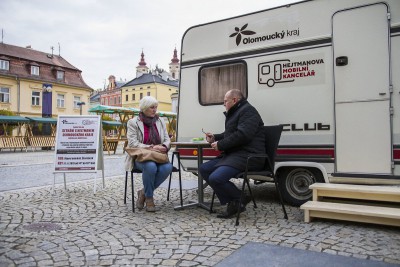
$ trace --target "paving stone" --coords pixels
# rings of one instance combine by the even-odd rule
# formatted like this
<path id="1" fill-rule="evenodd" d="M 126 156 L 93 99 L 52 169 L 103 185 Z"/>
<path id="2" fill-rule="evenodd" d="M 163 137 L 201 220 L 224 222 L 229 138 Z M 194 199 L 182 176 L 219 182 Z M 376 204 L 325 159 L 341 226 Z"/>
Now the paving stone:
<path id="1" fill-rule="evenodd" d="M 400 236 L 398 228 L 323 220 L 310 223 L 303 223 L 303 212 L 297 207 L 287 207 L 289 220 L 283 219 L 281 207 L 277 201 L 274 187 L 266 184 L 254 186 L 258 206 L 257 210 L 251 207 L 240 217 L 240 226 L 234 227 L 234 219 L 222 220 L 200 208 L 189 208 L 177 211 L 173 209 L 179 202 L 179 190 L 171 190 L 171 201 L 165 202 L 167 191 L 164 186 L 156 190 L 155 195 L 158 211 L 154 213 L 139 211 L 132 213 L 130 199 L 123 205 L 124 176 L 106 179 L 106 188 L 93 195 L 93 180 L 68 184 L 68 193 L 64 191 L 62 184 L 56 186 L 56 196 L 51 195 L 51 186 L 10 191 L 0 192 L 0 208 L 2 215 L 0 225 L 0 265 L 11 266 L 15 265 L 40 266 L 176 266 L 214 266 L 250 241 L 330 254 L 400 264 Z M 35 222 L 50 222 L 61 225 L 61 229 L 45 232 L 31 232 L 23 227 Z M 183 196 L 186 202 L 197 198 L 194 189 L 183 189 Z M 195 176 L 189 173 L 183 172 L 183 181 L 197 181 Z M 205 197 L 206 202 L 210 200 L 212 191 L 207 187 Z M 135 177 L 135 188 L 141 188 L 141 180 Z M 222 210 L 226 208 L 217 205 L 216 209 Z"/>

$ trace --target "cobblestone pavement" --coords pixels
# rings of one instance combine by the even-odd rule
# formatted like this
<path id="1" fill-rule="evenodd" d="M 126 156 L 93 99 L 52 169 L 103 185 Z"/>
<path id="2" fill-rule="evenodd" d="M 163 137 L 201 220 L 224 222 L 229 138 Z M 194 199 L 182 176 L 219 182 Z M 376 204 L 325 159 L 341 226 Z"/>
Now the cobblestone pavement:
<path id="1" fill-rule="evenodd" d="M 289 220 L 285 220 L 273 186 L 265 184 L 254 186 L 258 208 L 249 207 L 241 216 L 239 227 L 234 227 L 234 219 L 222 220 L 200 208 L 192 208 L 176 211 L 172 208 L 179 203 L 179 190 L 173 188 L 170 202 L 166 201 L 167 188 L 159 188 L 155 195 L 157 212 L 151 213 L 140 211 L 132 212 L 130 198 L 126 204 L 123 203 L 124 177 L 106 179 L 106 188 L 93 194 L 93 181 L 69 183 L 67 193 L 60 184 L 56 188 L 56 193 L 52 195 L 50 186 L 39 188 L 15 190 L 0 193 L 0 266 L 213 266 L 250 241 L 371 260 L 400 264 L 400 228 L 373 225 L 319 220 L 309 224 L 303 222 L 303 213 L 298 207 L 287 207 Z M 185 202 L 196 199 L 196 189 L 185 189 L 183 193 Z M 191 182 L 197 178 L 189 173 L 184 173 L 184 181 Z M 211 189 L 205 188 L 205 201 L 211 200 Z M 141 187 L 138 177 L 135 182 L 135 190 Z M 216 205 L 217 210 L 223 207 Z"/>

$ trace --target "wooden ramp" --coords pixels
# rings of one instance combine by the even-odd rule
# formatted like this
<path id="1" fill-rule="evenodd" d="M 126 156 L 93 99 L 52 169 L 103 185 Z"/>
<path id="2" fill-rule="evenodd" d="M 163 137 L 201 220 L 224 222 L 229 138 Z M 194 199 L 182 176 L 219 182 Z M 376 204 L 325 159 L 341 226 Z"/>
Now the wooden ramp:
<path id="1" fill-rule="evenodd" d="M 324 218 L 338 220 L 362 222 L 395 226 L 400 226 L 400 187 L 386 186 L 353 185 L 345 184 L 336 184 L 316 183 L 310 186 L 313 191 L 313 200 L 303 204 L 300 208 L 304 210 L 305 222 L 309 222 L 314 218 Z M 354 204 L 357 200 L 361 203 Z"/>

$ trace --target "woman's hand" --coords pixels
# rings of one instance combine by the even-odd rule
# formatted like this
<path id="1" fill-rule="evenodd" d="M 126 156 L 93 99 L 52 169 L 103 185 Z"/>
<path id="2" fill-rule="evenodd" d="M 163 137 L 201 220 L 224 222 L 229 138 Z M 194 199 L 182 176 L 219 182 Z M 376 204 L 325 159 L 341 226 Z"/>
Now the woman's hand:
<path id="1" fill-rule="evenodd" d="M 155 145 L 151 148 L 162 153 L 167 153 L 167 148 L 161 145 Z"/>

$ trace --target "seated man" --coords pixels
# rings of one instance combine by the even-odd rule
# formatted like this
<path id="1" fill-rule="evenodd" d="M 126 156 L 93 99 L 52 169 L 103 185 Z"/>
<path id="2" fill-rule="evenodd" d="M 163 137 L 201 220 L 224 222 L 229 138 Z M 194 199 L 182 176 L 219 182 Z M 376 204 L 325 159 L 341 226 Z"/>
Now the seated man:
<path id="1" fill-rule="evenodd" d="M 204 180 L 212 187 L 220 201 L 221 205 L 228 204 L 226 212 L 217 216 L 219 218 L 230 218 L 236 213 L 240 204 L 240 212 L 245 211 L 245 206 L 251 200 L 248 195 L 240 202 L 241 191 L 229 180 L 245 170 L 246 163 L 248 154 L 255 153 L 261 154 L 265 153 L 265 148 L 263 130 L 263 121 L 257 110 L 250 104 L 247 101 L 240 90 L 232 89 L 225 94 L 224 101 L 225 111 L 225 129 L 224 133 L 218 134 L 206 133 L 206 140 L 211 143 L 211 147 L 222 152 L 220 156 L 201 165 L 199 170 Z M 258 171 L 262 169 L 264 164 L 264 159 L 259 158 L 254 160 L 250 163 L 249 170 Z"/>

